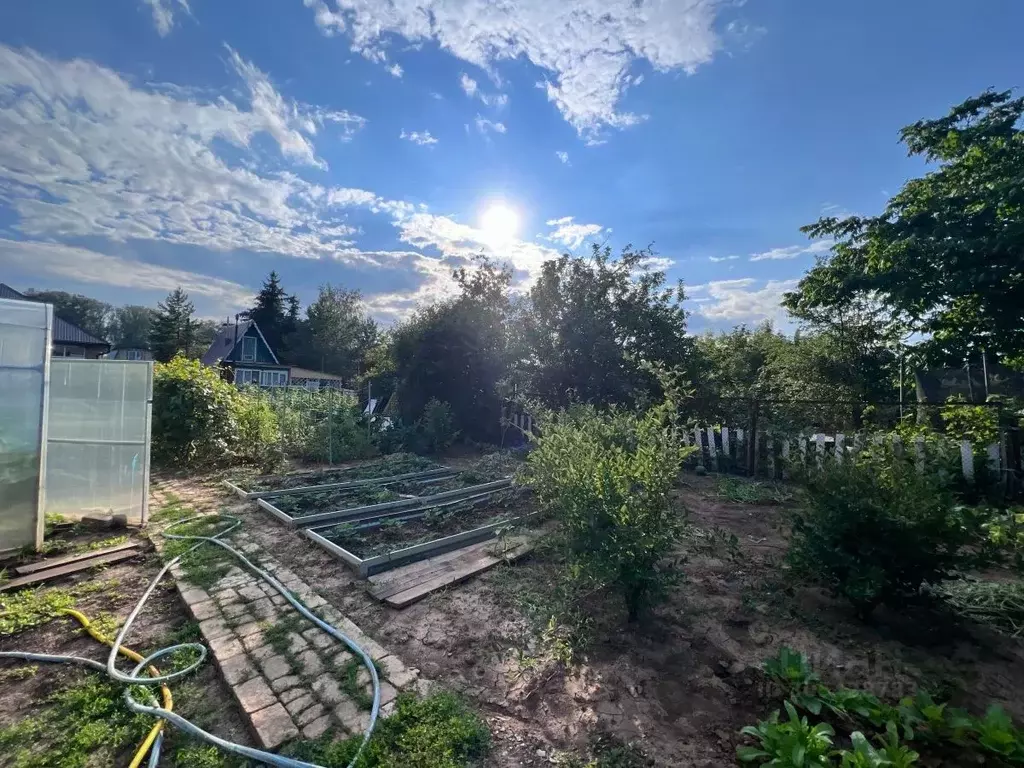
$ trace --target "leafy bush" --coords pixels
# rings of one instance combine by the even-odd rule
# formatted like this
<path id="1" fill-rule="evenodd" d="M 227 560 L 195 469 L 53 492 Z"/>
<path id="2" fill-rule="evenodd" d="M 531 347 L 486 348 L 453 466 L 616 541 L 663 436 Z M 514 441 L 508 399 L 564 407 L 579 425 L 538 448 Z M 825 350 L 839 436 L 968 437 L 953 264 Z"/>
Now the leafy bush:
<path id="1" fill-rule="evenodd" d="M 313 426 L 301 448 L 303 456 L 314 460 L 332 463 L 374 456 L 376 450 L 355 398 L 345 397 L 332 402 L 327 406 L 325 415 Z"/>
<path id="2" fill-rule="evenodd" d="M 238 428 L 238 458 L 246 462 L 257 464 L 269 469 L 280 463 L 283 456 L 282 433 L 277 415 L 268 402 L 255 393 L 244 391 L 238 393 L 235 404 L 235 411 Z"/>
<path id="3" fill-rule="evenodd" d="M 901 461 L 882 462 L 866 451 L 857 461 L 828 464 L 807 474 L 805 507 L 794 515 L 793 534 L 788 555 L 797 572 L 823 583 L 852 602 L 865 617 L 881 602 L 896 603 L 917 593 L 923 583 L 939 583 L 964 560 L 963 548 L 972 537 L 962 517 L 956 513 L 950 493 L 932 475 L 918 473 L 913 466 Z"/>
<path id="4" fill-rule="evenodd" d="M 684 522 L 680 513 L 670 507 L 668 495 L 677 477 L 682 461 L 693 449 L 685 446 L 674 422 L 675 404 L 671 397 L 640 416 L 617 409 L 601 412 L 589 405 L 575 405 L 563 412 L 541 416 L 541 435 L 528 459 L 528 477 L 543 507 L 555 515 L 565 536 L 570 577 L 580 582 L 611 586 L 623 596 L 632 621 L 679 575 L 677 570 L 666 566 L 666 559 L 679 540 Z"/>
<path id="5" fill-rule="evenodd" d="M 999 409 L 994 406 L 968 403 L 962 395 L 951 395 L 940 411 L 947 435 L 956 439 L 966 439 L 981 449 L 999 440 Z"/>
<path id="6" fill-rule="evenodd" d="M 152 457 L 157 464 L 173 467 L 220 465 L 233 458 L 239 444 L 238 405 L 239 391 L 221 378 L 217 369 L 201 365 L 198 361 L 178 356 L 168 363 L 155 365 L 152 416 Z"/>
<path id="7" fill-rule="evenodd" d="M 416 430 L 421 450 L 426 453 L 433 454 L 441 453 L 451 446 L 460 433 L 455 429 L 451 406 L 433 397 L 426 405 L 423 413 L 416 423 Z"/>

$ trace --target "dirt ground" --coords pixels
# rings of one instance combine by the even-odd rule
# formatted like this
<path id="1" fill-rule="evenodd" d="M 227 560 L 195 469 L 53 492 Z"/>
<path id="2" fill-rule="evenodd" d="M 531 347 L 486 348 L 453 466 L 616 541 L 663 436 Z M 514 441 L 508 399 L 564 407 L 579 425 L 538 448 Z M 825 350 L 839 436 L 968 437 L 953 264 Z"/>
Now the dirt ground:
<path id="1" fill-rule="evenodd" d="M 431 679 L 465 694 L 487 716 L 496 745 L 487 764 L 498 768 L 552 764 L 561 753 L 584 747 L 599 732 L 640 746 L 655 766 L 733 766 L 739 728 L 764 716 L 779 703 L 765 687 L 757 667 L 784 644 L 805 653 L 829 684 L 863 687 L 892 700 L 923 687 L 980 713 L 992 702 L 1001 703 L 1018 721 L 1024 717 L 1024 658 L 1020 644 L 981 627 L 957 625 L 931 613 L 897 615 L 881 613 L 871 625 L 859 621 L 847 607 L 814 588 L 785 588 L 783 507 L 729 503 L 717 497 L 715 478 L 686 474 L 676 494 L 676 505 L 700 531 L 735 534 L 737 547 L 690 553 L 682 568 L 686 579 L 650 620 L 628 626 L 617 606 L 603 598 L 595 599 L 595 616 L 601 629 L 585 657 L 569 674 L 549 665 L 531 668 L 527 656 L 537 648 L 536 630 L 517 607 L 532 583 L 551 576 L 552 566 L 541 553 L 512 567 L 502 567 L 399 611 L 384 607 L 365 594 L 365 583 L 338 561 L 254 506 L 225 495 L 215 482 L 173 481 L 170 488 L 187 500 L 240 515 L 261 543 L 369 633 Z"/>
<path id="2" fill-rule="evenodd" d="M 94 620 L 112 616 L 123 622 L 161 566 L 158 555 L 150 547 L 137 557 L 102 568 L 53 581 L 52 586 L 70 590 L 82 587 L 95 587 L 98 591 L 81 595 L 74 608 Z M 251 745 L 252 739 L 229 691 L 212 665 L 208 663 L 195 675 L 171 686 L 175 701 L 175 711 L 223 737 Z M 88 636 L 77 621 L 69 617 L 61 617 L 40 626 L 0 638 L 0 651 L 18 650 L 84 657 L 105 663 L 109 649 Z M 41 706 L 51 692 L 80 680 L 87 672 L 82 668 L 67 664 L 40 664 L 36 674 L 26 679 L 4 678 L 0 700 L 0 726 L 10 724 L 30 715 Z M 176 588 L 169 579 L 165 579 L 151 597 L 126 640 L 126 646 L 145 655 L 167 645 L 171 637 L 181 635 L 190 621 Z M 86 531 L 71 538 L 76 545 L 112 536 L 112 531 Z M 172 766 L 175 742 L 172 738 L 167 742 L 160 765 Z M 0 659 L 0 674 L 26 664 Z M 130 747 L 122 764 L 126 764 L 135 747 Z M 119 668 L 128 669 L 128 661 L 122 661 Z M 8 764 L 0 754 L 0 765 Z M 6 593 L 0 593 L 1 607 Z"/>

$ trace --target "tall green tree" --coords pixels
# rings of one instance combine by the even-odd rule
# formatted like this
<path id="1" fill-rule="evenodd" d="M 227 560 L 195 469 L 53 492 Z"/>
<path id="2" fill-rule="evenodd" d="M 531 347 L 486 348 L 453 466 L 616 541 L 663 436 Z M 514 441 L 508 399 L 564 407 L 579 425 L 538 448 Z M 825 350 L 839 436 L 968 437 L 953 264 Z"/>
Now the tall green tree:
<path id="1" fill-rule="evenodd" d="M 110 304 L 87 296 L 61 291 L 43 291 L 30 289 L 25 294 L 33 299 L 53 305 L 55 314 L 100 339 L 106 339 L 109 323 L 113 309 Z"/>
<path id="2" fill-rule="evenodd" d="M 178 354 L 190 355 L 194 353 L 194 331 L 193 320 L 194 306 L 184 289 L 178 286 L 164 301 L 160 302 L 152 319 L 149 340 L 149 347 L 157 361 L 168 362 Z"/>
<path id="3" fill-rule="evenodd" d="M 586 402 L 630 404 L 658 389 L 657 381 L 642 363 L 651 362 L 670 368 L 692 363 L 693 342 L 686 334 L 687 313 L 682 306 L 686 296 L 681 282 L 674 287 L 667 285 L 664 272 L 644 270 L 644 263 L 652 254 L 649 249 L 636 250 L 628 245 L 617 259 L 612 257 L 611 249 L 595 246 L 589 258 L 566 255 L 543 264 L 541 276 L 530 292 L 530 308 L 523 320 L 523 345 L 527 355 L 524 365 L 530 393 L 552 406 L 566 405 L 574 396 Z"/>
<path id="4" fill-rule="evenodd" d="M 1024 134 L 1020 127 L 1024 99 L 1013 99 L 1010 91 L 997 92 L 989 90 L 954 107 L 945 117 L 919 121 L 902 129 L 900 136 L 912 156 L 921 156 L 934 166 L 925 176 L 908 181 L 878 217 L 823 218 L 803 230 L 811 236 L 836 238 L 831 255 L 821 259 L 783 303 L 797 315 L 843 307 L 855 299 L 876 301 L 911 332 L 925 336 L 924 347 L 935 361 L 963 363 L 964 358 L 979 348 L 1009 358 L 1024 356 L 1024 325 L 1021 321 L 1024 290 Z"/>
<path id="5" fill-rule="evenodd" d="M 271 272 L 256 297 L 255 302 L 249 313 L 251 319 L 256 322 L 267 342 L 276 354 L 280 354 L 282 342 L 285 335 L 288 318 L 286 307 L 289 301 L 289 297 L 282 287 L 279 276 L 275 270 Z"/>
<path id="6" fill-rule="evenodd" d="M 433 399 L 450 404 L 456 429 L 471 439 L 488 440 L 496 438 L 500 430 L 500 386 L 506 377 L 509 361 L 508 291 L 512 275 L 509 269 L 481 259 L 473 269 L 458 269 L 453 276 L 461 291 L 459 296 L 419 309 L 410 319 L 392 331 L 390 352 L 392 356 L 398 409 L 404 422 L 410 424 L 419 418 L 428 402 Z"/>
<path id="7" fill-rule="evenodd" d="M 152 308 L 139 305 L 126 305 L 113 310 L 109 326 L 109 341 L 115 347 L 149 349 L 151 326 L 155 312 Z"/>
<path id="8" fill-rule="evenodd" d="M 306 321 L 299 330 L 296 357 L 303 366 L 339 375 L 347 380 L 352 380 L 359 374 L 366 351 L 374 344 L 377 333 L 376 323 L 365 313 L 360 292 L 326 284 L 320 287 L 317 299 L 307 307 Z"/>

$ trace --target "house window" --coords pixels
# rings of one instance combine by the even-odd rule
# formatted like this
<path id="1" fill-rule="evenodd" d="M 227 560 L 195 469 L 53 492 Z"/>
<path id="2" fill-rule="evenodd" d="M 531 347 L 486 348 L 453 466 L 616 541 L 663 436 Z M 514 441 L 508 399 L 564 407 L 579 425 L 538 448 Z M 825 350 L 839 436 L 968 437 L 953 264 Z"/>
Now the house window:
<path id="1" fill-rule="evenodd" d="M 259 381 L 260 387 L 274 387 L 285 386 L 287 383 L 287 372 L 283 371 L 267 370 L 260 371 Z"/>
<path id="2" fill-rule="evenodd" d="M 256 338 L 247 336 L 242 338 L 242 361 L 256 361 Z"/>
<path id="3" fill-rule="evenodd" d="M 234 376 L 235 384 L 238 386 L 243 386 L 260 382 L 260 371 L 251 369 L 240 369 L 235 369 Z"/>
<path id="4" fill-rule="evenodd" d="M 130 349 L 125 351 L 125 360 L 133 361 L 142 360 L 143 358 L 143 351 L 136 349 Z"/>

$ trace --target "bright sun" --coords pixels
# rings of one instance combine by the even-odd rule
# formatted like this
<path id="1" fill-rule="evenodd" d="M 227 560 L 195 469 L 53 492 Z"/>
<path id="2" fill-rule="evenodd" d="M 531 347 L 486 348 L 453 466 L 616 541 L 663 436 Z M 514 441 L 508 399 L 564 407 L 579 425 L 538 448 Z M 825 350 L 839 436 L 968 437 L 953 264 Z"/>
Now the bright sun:
<path id="1" fill-rule="evenodd" d="M 491 245 L 506 243 L 515 239 L 518 233 L 520 224 L 519 215 L 515 209 L 502 202 L 494 202 L 487 206 L 480 218 L 480 228 L 487 240 Z"/>

